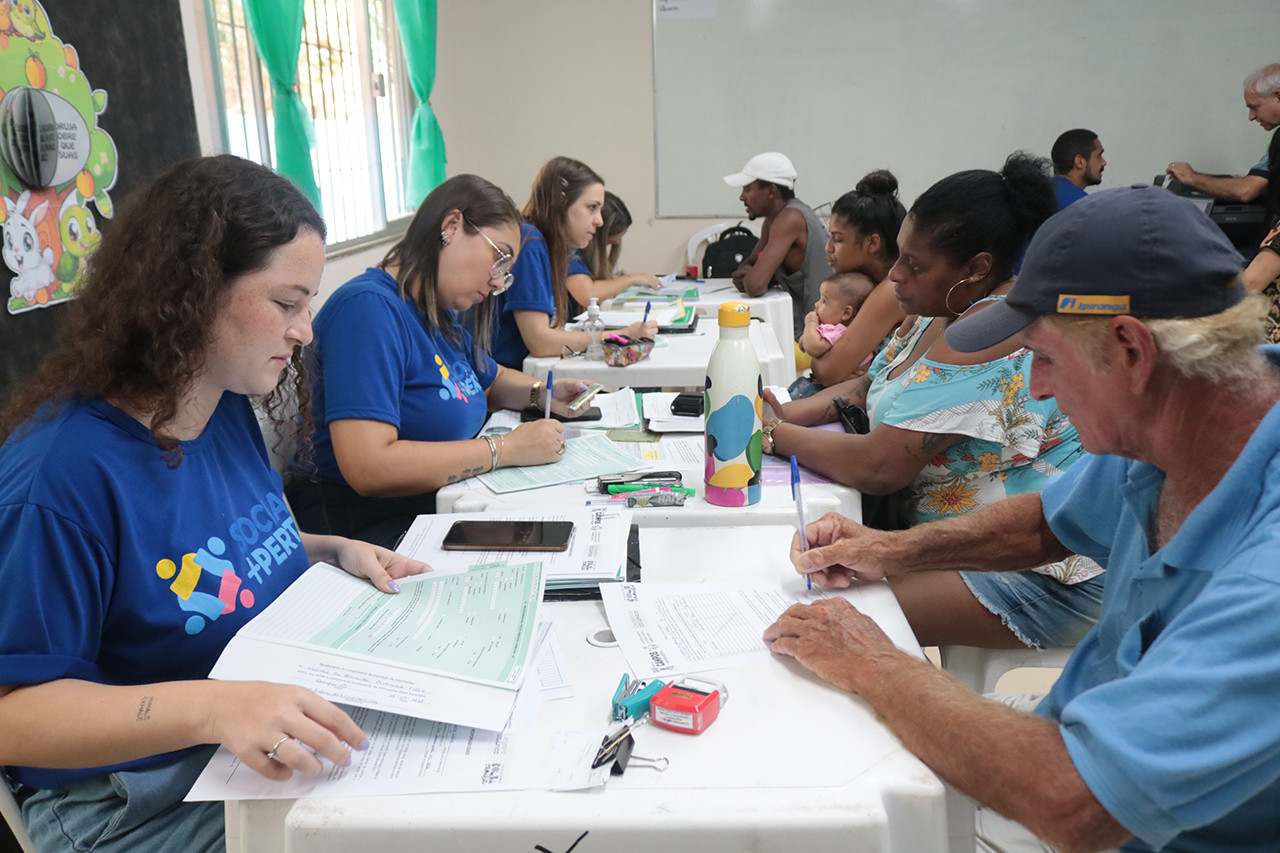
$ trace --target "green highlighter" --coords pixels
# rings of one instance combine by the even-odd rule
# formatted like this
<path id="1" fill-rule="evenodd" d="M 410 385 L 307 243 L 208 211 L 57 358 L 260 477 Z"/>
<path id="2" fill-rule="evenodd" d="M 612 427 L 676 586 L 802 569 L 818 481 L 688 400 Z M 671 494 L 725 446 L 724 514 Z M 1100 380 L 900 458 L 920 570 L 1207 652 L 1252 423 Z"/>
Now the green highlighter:
<path id="1" fill-rule="evenodd" d="M 610 485 L 605 488 L 608 494 L 619 494 L 638 491 L 649 491 L 658 489 L 681 493 L 691 497 L 695 494 L 695 490 L 691 488 L 680 487 L 676 486 L 655 486 L 652 484 L 635 483 L 631 484 L 624 484 Z"/>

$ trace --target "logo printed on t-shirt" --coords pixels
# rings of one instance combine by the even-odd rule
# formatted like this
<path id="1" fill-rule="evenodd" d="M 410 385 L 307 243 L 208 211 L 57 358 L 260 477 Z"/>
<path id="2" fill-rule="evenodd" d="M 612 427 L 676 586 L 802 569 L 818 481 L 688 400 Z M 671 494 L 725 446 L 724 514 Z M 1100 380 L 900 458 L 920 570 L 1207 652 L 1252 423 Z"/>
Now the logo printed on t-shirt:
<path id="1" fill-rule="evenodd" d="M 446 386 L 438 390 L 442 400 L 456 399 L 466 402 L 470 399 L 469 395 L 484 393 L 470 365 L 464 360 L 457 361 L 452 366 L 452 370 L 444 361 L 438 353 L 434 358 L 437 367 Z M 449 387 L 453 389 L 451 394 Z"/>
<path id="2" fill-rule="evenodd" d="M 195 552 L 183 555 L 181 569 L 168 558 L 158 561 L 155 568 L 159 578 L 166 580 L 173 579 L 170 588 L 177 597 L 180 609 L 191 612 L 184 626 L 188 635 L 199 634 L 207 623 L 235 610 L 238 603 L 247 609 L 253 607 L 255 597 L 251 590 L 241 588 L 242 580 L 235 572 L 231 562 L 218 556 L 226 552 L 226 544 L 216 536 L 210 538 L 204 547 Z M 196 590 L 206 572 L 219 579 L 217 595 Z"/>
<path id="3" fill-rule="evenodd" d="M 182 555 L 180 568 L 172 559 L 164 558 L 155 563 L 157 575 L 163 580 L 171 580 L 170 589 L 176 596 L 179 608 L 191 613 L 184 626 L 188 635 L 200 634 L 208 622 L 235 611 L 237 607 L 252 609 L 257 601 L 253 590 L 242 588 L 243 579 L 236 571 L 235 556 L 227 553 L 227 543 L 223 538 L 213 536 L 197 551 Z M 229 527 L 228 537 L 239 545 L 240 558 L 248 568 L 243 575 L 259 585 L 302 544 L 288 508 L 279 494 L 268 493 L 243 516 L 236 519 Z"/>

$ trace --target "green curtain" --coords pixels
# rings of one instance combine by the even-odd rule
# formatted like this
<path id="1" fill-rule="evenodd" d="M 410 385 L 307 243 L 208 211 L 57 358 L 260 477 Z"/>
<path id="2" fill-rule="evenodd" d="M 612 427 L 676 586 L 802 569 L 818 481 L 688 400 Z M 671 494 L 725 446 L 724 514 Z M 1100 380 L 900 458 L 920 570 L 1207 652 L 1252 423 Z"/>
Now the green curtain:
<path id="1" fill-rule="evenodd" d="M 276 170 L 294 183 L 322 213 L 320 193 L 314 175 L 311 152 L 315 145 L 314 129 L 308 110 L 293 85 L 296 78 L 304 18 L 304 0 L 243 0 L 243 5 L 256 48 L 267 70 L 273 93 Z"/>
<path id="2" fill-rule="evenodd" d="M 411 87 L 419 102 L 414 114 L 409 145 L 408 200 L 412 207 L 417 207 L 429 192 L 445 179 L 445 148 L 442 133 L 429 101 L 434 85 L 436 56 L 437 0 L 394 0 L 401 41 L 406 59 Z"/>

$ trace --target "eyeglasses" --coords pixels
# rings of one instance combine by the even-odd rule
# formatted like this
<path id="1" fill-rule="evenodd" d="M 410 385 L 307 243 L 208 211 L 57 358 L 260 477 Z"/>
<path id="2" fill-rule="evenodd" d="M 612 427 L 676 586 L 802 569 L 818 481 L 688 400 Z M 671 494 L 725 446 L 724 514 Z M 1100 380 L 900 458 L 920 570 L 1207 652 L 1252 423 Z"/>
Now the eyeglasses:
<path id="1" fill-rule="evenodd" d="M 515 255 L 502 249 L 484 232 L 474 225 L 477 231 L 491 247 L 497 256 L 490 270 L 490 280 L 501 282 L 501 286 L 494 293 L 501 293 L 510 287 L 514 279 L 511 269 Z"/>
<path id="2" fill-rule="evenodd" d="M 567 344 L 563 346 L 560 356 L 561 359 L 576 358 L 574 357 L 584 356 L 586 353 L 585 349 L 581 351 L 574 350 L 572 347 Z"/>

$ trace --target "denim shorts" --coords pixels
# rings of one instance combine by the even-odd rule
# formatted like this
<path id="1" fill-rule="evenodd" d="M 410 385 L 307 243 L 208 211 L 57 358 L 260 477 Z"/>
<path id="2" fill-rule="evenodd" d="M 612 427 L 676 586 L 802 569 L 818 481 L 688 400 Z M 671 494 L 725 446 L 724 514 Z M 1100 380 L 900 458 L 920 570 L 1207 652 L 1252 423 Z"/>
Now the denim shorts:
<path id="1" fill-rule="evenodd" d="M 36 790 L 23 798 L 21 815 L 33 842 L 42 853 L 92 851 L 99 853 L 156 853 L 179 850 L 189 853 L 222 853 L 225 849 L 225 823 L 223 802 L 181 802 L 215 750 L 210 746 L 171 763 L 139 770 L 120 771 L 58 788 Z"/>
<path id="2" fill-rule="evenodd" d="M 1034 572 L 994 572 L 961 572 L 960 576 L 979 602 L 991 612 L 1001 617 L 1003 622 L 1022 643 L 1034 648 L 1074 647 L 1097 622 L 1105 584 L 1106 572 L 1076 584 L 1064 584 L 1049 576 Z"/>

